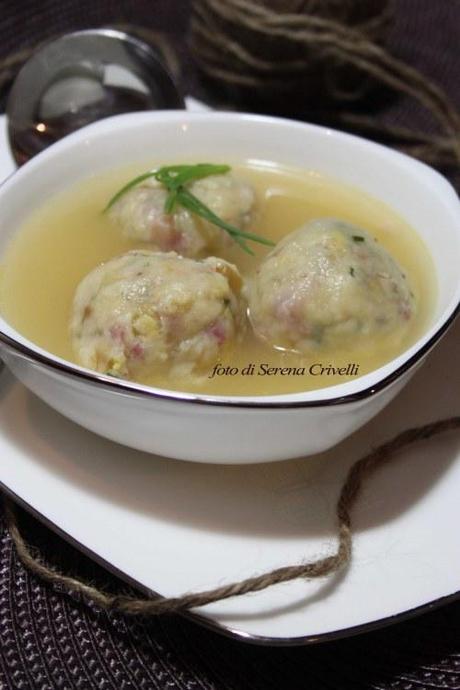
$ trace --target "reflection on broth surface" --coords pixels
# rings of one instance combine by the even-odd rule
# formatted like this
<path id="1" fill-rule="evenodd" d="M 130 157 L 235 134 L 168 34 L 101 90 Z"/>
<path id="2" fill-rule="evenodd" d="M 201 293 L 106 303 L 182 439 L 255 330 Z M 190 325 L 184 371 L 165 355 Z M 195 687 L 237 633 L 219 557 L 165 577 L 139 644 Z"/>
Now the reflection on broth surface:
<path id="1" fill-rule="evenodd" d="M 341 383 L 376 369 L 405 350 L 418 338 L 432 313 L 436 296 L 434 269 L 429 254 L 416 232 L 388 206 L 355 190 L 316 173 L 252 163 L 232 167 L 232 175 L 255 189 L 255 204 L 245 228 L 276 243 L 296 229 L 316 219 L 338 219 L 359 229 L 338 233 L 335 225 L 330 240 L 320 236 L 321 252 L 310 262 L 312 249 L 305 250 L 305 271 L 298 247 L 276 259 L 276 271 L 273 259 L 264 260 L 272 248 L 250 242 L 253 257 L 231 242 L 221 242 L 212 251 L 207 247 L 187 261 L 201 260 L 212 253 L 235 265 L 247 286 L 243 290 L 255 312 L 275 314 L 273 323 L 260 323 L 251 316 L 258 336 L 249 323 L 240 329 L 240 337 L 221 338 L 219 329 L 212 330 L 216 300 L 214 295 L 205 302 L 213 305 L 208 320 L 200 313 L 202 331 L 215 337 L 218 347 L 207 350 L 200 373 L 186 366 L 172 372 L 168 347 L 177 349 L 177 342 L 163 341 L 164 358 L 149 358 L 150 365 L 111 371 L 117 375 L 128 375 L 135 380 L 158 387 L 220 395 L 269 395 L 316 389 Z M 101 213 L 110 198 L 130 177 L 146 169 L 140 166 L 94 177 L 49 200 L 29 218 L 6 252 L 1 273 L 1 313 L 19 332 L 48 351 L 78 364 L 69 329 L 76 286 L 98 265 L 131 250 L 158 251 L 158 247 L 139 239 L 139 233 L 126 233 L 110 214 Z M 392 328 L 368 328 L 366 319 L 355 311 L 358 299 L 363 304 L 362 313 L 369 314 L 369 303 L 375 311 L 373 323 L 390 324 Z M 407 315 L 398 324 L 394 309 L 381 310 L 383 300 L 397 294 L 398 313 Z M 219 276 L 215 287 L 225 308 L 232 293 Z M 326 287 L 320 272 L 328 276 L 335 265 L 334 253 L 341 252 L 341 267 Z M 369 265 L 386 284 L 384 291 L 372 283 Z M 282 302 L 278 297 L 288 284 L 292 292 Z M 377 248 L 366 256 L 360 243 Z M 99 370 L 114 368 L 109 356 Z M 315 314 L 313 327 L 305 325 L 309 314 Z M 256 303 L 252 296 L 256 283 L 259 290 Z M 139 322 L 146 326 L 145 312 Z M 311 311 L 312 294 L 317 301 Z M 319 271 L 312 281 L 311 271 Z M 343 255 L 342 244 L 349 249 Z M 335 316 L 340 306 L 340 319 Z"/>

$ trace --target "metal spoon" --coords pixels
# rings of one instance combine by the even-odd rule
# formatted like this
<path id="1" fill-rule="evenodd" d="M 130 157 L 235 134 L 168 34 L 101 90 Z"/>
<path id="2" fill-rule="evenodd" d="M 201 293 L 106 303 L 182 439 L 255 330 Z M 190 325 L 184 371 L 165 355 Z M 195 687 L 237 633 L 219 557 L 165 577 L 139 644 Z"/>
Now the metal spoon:
<path id="1" fill-rule="evenodd" d="M 71 33 L 63 36 L 39 49 L 24 65 L 16 78 L 9 95 L 6 108 L 10 146 L 17 164 L 21 165 L 48 146 L 73 131 L 89 123 L 112 115 L 133 111 L 163 109 L 180 109 L 185 107 L 184 101 L 172 77 L 153 48 L 141 41 L 123 32 L 107 29 L 98 29 Z"/>

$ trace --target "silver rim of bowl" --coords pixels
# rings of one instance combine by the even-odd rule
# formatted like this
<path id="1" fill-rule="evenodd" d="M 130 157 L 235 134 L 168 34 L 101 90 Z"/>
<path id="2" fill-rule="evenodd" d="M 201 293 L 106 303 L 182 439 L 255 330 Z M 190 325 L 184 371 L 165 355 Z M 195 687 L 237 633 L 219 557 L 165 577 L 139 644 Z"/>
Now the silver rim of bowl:
<path id="1" fill-rule="evenodd" d="M 425 344 L 407 360 L 395 370 L 373 385 L 355 392 L 327 399 L 300 401 L 280 401 L 270 400 L 264 401 L 262 396 L 257 400 L 245 400 L 241 398 L 227 398 L 215 396 L 196 395 L 178 391 L 166 390 L 159 392 L 153 389 L 137 387 L 134 382 L 125 382 L 121 380 L 100 375 L 96 372 L 80 370 L 70 363 L 61 362 L 41 353 L 9 336 L 0 329 L 0 343 L 8 350 L 34 363 L 50 368 L 58 373 L 68 375 L 97 387 L 101 387 L 120 393 L 126 393 L 132 396 L 137 397 L 213 406 L 236 408 L 250 408 L 254 409 L 271 408 L 275 409 L 324 407 L 361 401 L 382 391 L 392 384 L 419 362 L 435 345 L 448 330 L 460 312 L 460 301 L 448 318 Z"/>

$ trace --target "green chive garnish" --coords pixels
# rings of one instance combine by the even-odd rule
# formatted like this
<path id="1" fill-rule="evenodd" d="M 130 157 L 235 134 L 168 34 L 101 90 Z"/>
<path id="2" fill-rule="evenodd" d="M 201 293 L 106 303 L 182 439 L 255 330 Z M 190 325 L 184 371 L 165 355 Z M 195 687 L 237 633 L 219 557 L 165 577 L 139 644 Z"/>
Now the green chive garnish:
<path id="1" fill-rule="evenodd" d="M 104 210 L 106 213 L 121 198 L 129 191 L 142 182 L 152 177 L 162 184 L 168 192 L 164 207 L 165 213 L 172 214 L 178 205 L 184 208 L 214 225 L 226 231 L 240 246 L 246 252 L 253 255 L 254 253 L 244 240 L 249 240 L 269 246 L 274 246 L 273 242 L 256 234 L 244 231 L 228 223 L 215 214 L 212 210 L 197 198 L 186 186 L 192 182 L 213 175 L 225 174 L 231 170 L 230 166 L 205 163 L 191 165 L 178 165 L 166 166 L 142 174 L 130 181 L 111 198 Z"/>

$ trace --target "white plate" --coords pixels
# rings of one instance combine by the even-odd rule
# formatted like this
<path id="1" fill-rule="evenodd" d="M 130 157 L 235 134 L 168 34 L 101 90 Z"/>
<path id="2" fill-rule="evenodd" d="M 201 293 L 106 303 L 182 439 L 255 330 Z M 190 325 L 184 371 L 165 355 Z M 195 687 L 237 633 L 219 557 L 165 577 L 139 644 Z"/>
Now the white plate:
<path id="1" fill-rule="evenodd" d="M 138 586 L 168 596 L 208 588 L 280 566 L 326 555 L 335 549 L 334 505 L 344 476 L 353 460 L 403 429 L 460 412 L 460 359 L 458 355 L 460 327 L 457 323 L 394 403 L 364 428 L 332 451 L 309 459 L 254 466 L 214 466 L 168 460 L 127 449 L 90 434 L 50 409 L 4 372 L 0 378 L 0 481 L 3 486 L 86 551 Z M 457 595 L 460 588 L 460 545 L 456 529 L 460 519 L 460 435 L 448 434 L 400 453 L 394 464 L 378 473 L 365 490 L 354 515 L 355 545 L 351 568 L 340 575 L 317 582 L 296 581 L 206 607 L 198 620 L 245 639 L 276 644 L 294 644 L 342 635 L 391 621 Z M 0 180 L 13 170 L 7 146 L 4 118 L 0 118 Z"/>

